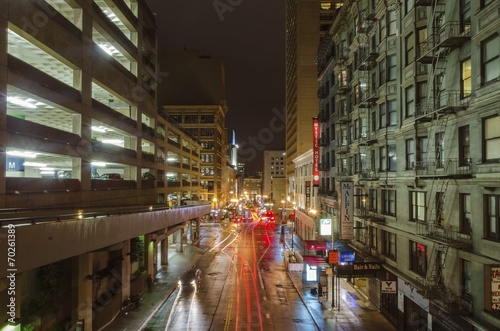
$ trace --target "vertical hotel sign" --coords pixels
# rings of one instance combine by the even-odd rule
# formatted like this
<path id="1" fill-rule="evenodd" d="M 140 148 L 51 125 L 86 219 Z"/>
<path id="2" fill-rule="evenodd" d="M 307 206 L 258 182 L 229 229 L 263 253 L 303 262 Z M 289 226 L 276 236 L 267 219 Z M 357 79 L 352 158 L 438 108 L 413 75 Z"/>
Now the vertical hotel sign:
<path id="1" fill-rule="evenodd" d="M 311 187 L 311 183 L 310 181 L 306 181 L 305 184 L 305 188 L 306 206 L 306 210 L 309 210 L 310 206 Z"/>
<path id="2" fill-rule="evenodd" d="M 353 182 L 341 182 L 341 197 L 340 230 L 340 240 L 353 240 L 353 232 L 354 222 L 353 215 L 354 209 L 353 198 Z"/>
<path id="3" fill-rule="evenodd" d="M 317 188 L 320 184 L 320 179 L 318 166 L 320 157 L 319 141 L 320 135 L 320 131 L 319 120 L 315 118 L 313 118 L 313 186 Z"/>

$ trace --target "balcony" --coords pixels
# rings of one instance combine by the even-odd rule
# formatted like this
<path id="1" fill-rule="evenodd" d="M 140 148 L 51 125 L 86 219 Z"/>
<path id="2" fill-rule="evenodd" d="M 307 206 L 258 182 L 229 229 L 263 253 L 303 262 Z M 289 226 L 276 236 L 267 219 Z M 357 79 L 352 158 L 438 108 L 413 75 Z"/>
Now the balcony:
<path id="1" fill-rule="evenodd" d="M 329 119 L 328 113 L 324 110 L 323 110 L 321 111 L 320 111 L 317 117 L 318 120 L 323 123 L 328 121 Z"/>
<path id="2" fill-rule="evenodd" d="M 335 93 L 340 95 L 344 95 L 345 94 L 349 91 L 350 87 L 350 86 L 347 82 L 343 81 L 335 85 L 334 90 L 335 88 Z"/>
<path id="3" fill-rule="evenodd" d="M 321 136 L 318 141 L 318 144 L 323 147 L 326 147 L 330 145 L 330 142 L 328 137 L 326 136 Z"/>
<path id="4" fill-rule="evenodd" d="M 360 172 L 359 177 L 360 180 L 367 180 L 365 181 L 374 180 L 378 180 L 380 176 L 379 175 L 376 171 L 373 170 L 371 171 L 364 170 Z"/>
<path id="5" fill-rule="evenodd" d="M 345 144 L 346 145 L 337 145 L 335 149 L 336 154 L 343 154 L 348 153 L 350 148 L 349 145 Z"/>
<path id="6" fill-rule="evenodd" d="M 446 224 L 441 224 L 434 221 L 416 221 L 417 229 L 417 234 L 428 239 L 438 243 L 444 245 L 452 247 L 456 249 L 472 249 L 472 239 L 470 235 L 462 232 L 457 226 Z"/>
<path id="7" fill-rule="evenodd" d="M 340 124 L 346 123 L 350 121 L 350 115 L 346 112 L 342 113 L 336 113 L 334 119 L 335 119 L 335 123 Z"/>
<path id="8" fill-rule="evenodd" d="M 375 144 L 378 140 L 377 141 L 377 136 L 375 132 L 362 132 L 359 139 L 360 144 L 366 145 L 370 145 Z"/>
<path id="9" fill-rule="evenodd" d="M 328 87 L 327 85 L 323 85 L 318 89 L 317 96 L 318 94 L 318 98 L 323 99 L 327 97 L 328 97 L 329 91 Z"/>
<path id="10" fill-rule="evenodd" d="M 463 26 L 460 22 L 456 21 L 450 21 L 443 24 L 440 28 L 438 36 L 435 36 L 436 40 L 436 46 L 444 48 L 454 48 L 459 47 L 471 39 L 470 34 L 470 24 Z"/>
<path id="11" fill-rule="evenodd" d="M 466 160 L 452 159 L 444 159 L 442 160 L 438 160 L 422 161 L 416 162 L 415 169 L 417 177 L 422 178 L 434 178 L 438 177 L 443 178 L 451 178 L 455 179 L 472 178 L 472 162 L 470 159 Z"/>
<path id="12" fill-rule="evenodd" d="M 325 172 L 330 171 L 331 168 L 328 163 L 319 163 L 318 166 L 318 170 L 323 171 Z"/>
<path id="13" fill-rule="evenodd" d="M 446 90 L 442 91 L 434 97 L 428 97 L 427 103 L 416 106 L 415 113 L 415 120 L 422 122 L 428 122 L 435 118 L 437 114 L 441 115 L 452 114 L 456 113 L 457 111 L 466 110 L 469 106 L 470 98 L 463 98 L 461 91 Z"/>
<path id="14" fill-rule="evenodd" d="M 370 210 L 369 208 L 363 207 L 359 207 L 355 209 L 355 215 L 363 219 L 376 223 L 385 223 L 385 217 L 380 215 L 374 210 Z"/>

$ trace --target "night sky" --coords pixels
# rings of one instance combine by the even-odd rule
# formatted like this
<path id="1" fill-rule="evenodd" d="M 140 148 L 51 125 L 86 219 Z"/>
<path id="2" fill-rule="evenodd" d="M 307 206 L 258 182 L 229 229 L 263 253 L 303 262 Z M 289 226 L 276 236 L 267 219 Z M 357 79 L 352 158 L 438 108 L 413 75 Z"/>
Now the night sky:
<path id="1" fill-rule="evenodd" d="M 284 111 L 285 101 L 285 0 L 146 0 L 152 11 L 156 13 L 159 39 L 159 51 L 161 56 L 163 47 L 170 44 L 184 45 L 189 49 L 198 51 L 202 55 L 209 55 L 223 60 L 226 72 L 226 93 L 229 110 L 226 119 L 226 126 L 231 130 L 235 130 L 237 142 L 240 147 L 240 156 L 247 165 L 247 172 L 261 170 L 263 161 L 261 152 L 265 149 L 284 149 L 285 143 Z"/>

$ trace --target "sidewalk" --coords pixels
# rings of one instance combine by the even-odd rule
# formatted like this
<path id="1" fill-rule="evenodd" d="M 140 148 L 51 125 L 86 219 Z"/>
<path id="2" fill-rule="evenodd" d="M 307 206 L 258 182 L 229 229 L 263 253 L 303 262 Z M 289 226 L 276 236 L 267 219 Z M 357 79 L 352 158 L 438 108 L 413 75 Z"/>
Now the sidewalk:
<path id="1" fill-rule="evenodd" d="M 289 276 L 307 308 L 313 317 L 315 325 L 321 330 L 358 331 L 366 330 L 367 331 L 391 331 L 396 329 L 370 302 L 365 292 L 355 288 L 344 279 L 340 279 L 340 301 L 337 307 L 333 308 L 331 298 L 322 303 L 319 302 L 317 294 L 312 294 L 310 290 L 318 285 L 315 283 L 304 283 L 302 279 L 302 272 L 288 272 Z M 294 246 L 294 251 L 302 252 L 303 246 L 303 242 L 299 236 L 295 235 L 293 237 Z M 292 236 L 289 235 L 288 228 L 284 238 L 286 246 L 291 247 Z"/>
<path id="2" fill-rule="evenodd" d="M 183 244 L 183 252 L 175 252 L 176 244 L 171 244 L 168 249 L 168 265 L 161 267 L 158 271 L 156 281 L 151 292 L 145 292 L 142 297 L 140 309 L 130 311 L 126 314 L 122 312 L 107 326 L 99 330 L 108 331 L 141 330 L 147 325 L 149 320 L 168 298 L 171 294 L 176 289 L 178 278 L 183 276 L 188 271 L 189 271 L 202 255 L 204 251 L 196 246 L 188 244 Z"/>

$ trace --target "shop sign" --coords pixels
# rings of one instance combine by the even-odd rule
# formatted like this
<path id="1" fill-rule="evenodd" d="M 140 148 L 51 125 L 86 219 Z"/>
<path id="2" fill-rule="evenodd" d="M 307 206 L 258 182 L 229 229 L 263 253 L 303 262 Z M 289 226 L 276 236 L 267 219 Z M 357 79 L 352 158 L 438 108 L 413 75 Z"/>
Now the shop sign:
<path id="1" fill-rule="evenodd" d="M 328 251 L 328 263 L 331 264 L 337 264 L 339 261 L 339 252 L 336 250 L 332 250 Z"/>
<path id="2" fill-rule="evenodd" d="M 320 219 L 320 234 L 324 236 L 328 236 L 332 235 L 332 224 L 331 219 Z"/>
<path id="3" fill-rule="evenodd" d="M 397 282 L 395 281 L 383 281 L 385 280 L 381 281 L 381 293 L 390 294 L 396 294 L 397 292 Z"/>
<path id="4" fill-rule="evenodd" d="M 429 300 L 424 298 L 423 296 L 418 293 L 416 289 L 411 283 L 407 282 L 400 278 L 398 278 L 398 281 L 397 286 L 399 291 L 400 291 L 406 296 L 423 309 L 428 312 L 429 308 Z"/>
<path id="5" fill-rule="evenodd" d="M 320 157 L 320 148 L 319 144 L 320 134 L 320 127 L 319 120 L 317 119 L 313 119 L 313 186 L 316 187 L 320 186 L 320 174 L 318 166 Z"/>
<path id="6" fill-rule="evenodd" d="M 492 267 L 491 270 L 491 302 L 492 310 L 495 310 L 500 311 L 500 267 Z"/>
<path id="7" fill-rule="evenodd" d="M 340 220 L 340 240 L 352 240 L 354 236 L 354 201 L 353 182 L 341 182 L 341 197 Z"/>
<path id="8" fill-rule="evenodd" d="M 345 265 L 337 265 L 337 276 L 341 278 L 372 278 L 376 277 L 378 271 L 382 268 L 380 263 L 358 262 L 360 263 L 356 263 Z"/>
<path id="9" fill-rule="evenodd" d="M 343 252 L 340 252 L 339 257 L 339 262 L 343 263 L 347 263 L 354 262 L 355 260 L 355 253 L 352 251 L 347 251 Z"/>

